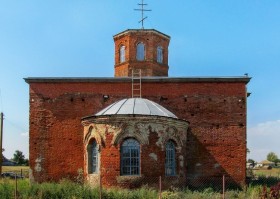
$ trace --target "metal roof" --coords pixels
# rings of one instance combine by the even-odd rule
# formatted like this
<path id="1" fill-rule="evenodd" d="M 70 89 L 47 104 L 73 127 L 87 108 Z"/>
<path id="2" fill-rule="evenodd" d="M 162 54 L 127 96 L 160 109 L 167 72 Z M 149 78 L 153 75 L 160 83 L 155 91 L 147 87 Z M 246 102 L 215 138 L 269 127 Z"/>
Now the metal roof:
<path id="1" fill-rule="evenodd" d="M 250 81 L 251 77 L 245 76 L 233 76 L 231 77 L 142 77 L 141 80 L 143 82 L 174 82 L 178 83 L 183 82 L 181 83 L 190 82 L 205 82 L 209 83 L 224 82 L 243 82 L 247 84 Z M 75 82 L 81 82 L 85 83 L 90 82 L 131 82 L 131 77 L 29 77 L 23 79 L 28 83 L 63 83 L 68 82 L 66 83 Z"/>
<path id="2" fill-rule="evenodd" d="M 170 36 L 159 31 L 154 29 L 128 29 L 126 30 L 121 32 L 113 36 L 113 38 L 115 38 L 125 34 L 131 33 L 133 33 L 131 32 L 136 33 L 150 32 L 153 33 L 158 34 L 158 35 L 166 37 L 168 39 L 170 39 Z"/>
<path id="3" fill-rule="evenodd" d="M 163 116 L 168 117 L 177 118 L 175 115 L 160 105 L 154 102 L 147 99 L 141 98 L 129 98 L 127 99 L 123 99 L 114 103 L 94 115 L 96 116 L 107 115 L 125 115 L 127 114 L 144 115 Z"/>

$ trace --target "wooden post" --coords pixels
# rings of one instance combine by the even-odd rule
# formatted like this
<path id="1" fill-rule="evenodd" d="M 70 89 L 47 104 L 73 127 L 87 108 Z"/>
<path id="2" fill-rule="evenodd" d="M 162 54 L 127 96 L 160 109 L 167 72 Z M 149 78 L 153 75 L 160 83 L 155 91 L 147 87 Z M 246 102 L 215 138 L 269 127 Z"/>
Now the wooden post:
<path id="1" fill-rule="evenodd" d="M 18 190 L 16 189 L 18 189 L 17 184 L 17 173 L 15 176 L 15 194 L 14 192 L 15 199 L 17 199 L 17 194 Z"/>
<path id="2" fill-rule="evenodd" d="M 162 199 L 162 188 L 161 175 L 159 178 L 159 199 Z"/>
<path id="3" fill-rule="evenodd" d="M 223 175 L 223 197 L 221 198 L 225 199 L 225 175 Z"/>
<path id="4" fill-rule="evenodd" d="M 3 159 L 2 154 L 2 146 L 3 138 L 2 140 L 3 134 L 3 125 L 4 115 L 1 111 L 0 118 L 0 148 L 1 152 L 0 159 L 0 177 L 1 179 L 2 169 L 2 163 Z"/>
<path id="5" fill-rule="evenodd" d="M 102 199 L 102 180 L 101 175 L 100 173 L 99 186 L 99 199 Z"/>

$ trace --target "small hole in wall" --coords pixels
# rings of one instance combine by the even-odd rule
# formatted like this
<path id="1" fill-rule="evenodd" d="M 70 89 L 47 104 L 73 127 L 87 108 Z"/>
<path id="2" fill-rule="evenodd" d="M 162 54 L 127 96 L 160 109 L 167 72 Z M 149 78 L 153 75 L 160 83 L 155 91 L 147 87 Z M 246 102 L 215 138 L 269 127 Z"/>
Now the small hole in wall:
<path id="1" fill-rule="evenodd" d="M 191 116 L 194 116 L 194 114 L 191 114 Z"/>
<path id="2" fill-rule="evenodd" d="M 72 102 L 75 100 L 72 98 L 69 100 Z"/>
<path id="3" fill-rule="evenodd" d="M 69 138 L 69 140 L 72 140 L 72 138 Z"/>
<path id="4" fill-rule="evenodd" d="M 239 127 L 244 127 L 244 124 L 243 123 L 239 123 Z"/>
<path id="5" fill-rule="evenodd" d="M 169 99 L 166 97 L 161 96 L 160 99 L 160 101 L 165 101 Z"/>
<path id="6" fill-rule="evenodd" d="M 84 103 L 85 99 L 84 98 L 81 99 Z"/>
<path id="7" fill-rule="evenodd" d="M 206 140 L 203 141 L 206 142 Z"/>

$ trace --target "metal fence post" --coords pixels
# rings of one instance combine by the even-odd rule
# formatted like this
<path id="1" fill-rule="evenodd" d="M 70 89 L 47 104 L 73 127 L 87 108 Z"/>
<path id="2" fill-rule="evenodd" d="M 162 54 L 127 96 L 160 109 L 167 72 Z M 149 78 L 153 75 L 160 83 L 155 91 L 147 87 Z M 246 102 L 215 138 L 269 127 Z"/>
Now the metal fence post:
<path id="1" fill-rule="evenodd" d="M 223 194 L 222 198 L 225 199 L 225 175 L 223 175 Z"/>
<path id="2" fill-rule="evenodd" d="M 159 199 L 162 199 L 162 192 L 161 194 L 162 190 L 162 188 L 161 175 L 159 178 Z"/>

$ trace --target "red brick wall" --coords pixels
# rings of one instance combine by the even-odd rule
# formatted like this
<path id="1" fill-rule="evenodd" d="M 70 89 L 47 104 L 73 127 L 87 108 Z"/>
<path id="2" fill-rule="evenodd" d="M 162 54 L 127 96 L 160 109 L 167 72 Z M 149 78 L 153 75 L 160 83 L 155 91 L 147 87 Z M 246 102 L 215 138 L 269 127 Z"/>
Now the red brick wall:
<path id="1" fill-rule="evenodd" d="M 142 82 L 142 96 L 158 103 L 172 112 L 181 119 L 187 119 L 190 123 L 187 144 L 187 177 L 190 183 L 193 179 L 207 180 L 211 176 L 229 175 L 231 179 L 239 183 L 245 183 L 246 151 L 246 88 L 244 82 L 147 82 Z M 41 182 L 47 180 L 58 180 L 63 177 L 76 176 L 78 168 L 83 168 L 83 127 L 81 123 L 81 118 L 98 112 L 103 108 L 117 100 L 131 96 L 131 82 L 88 82 L 80 83 L 76 82 L 66 83 L 40 83 L 30 82 L 30 164 L 35 180 Z M 103 101 L 103 95 L 110 95 L 109 100 Z M 35 172 L 41 167 L 41 172 Z M 113 153 L 119 149 L 113 149 Z"/>

